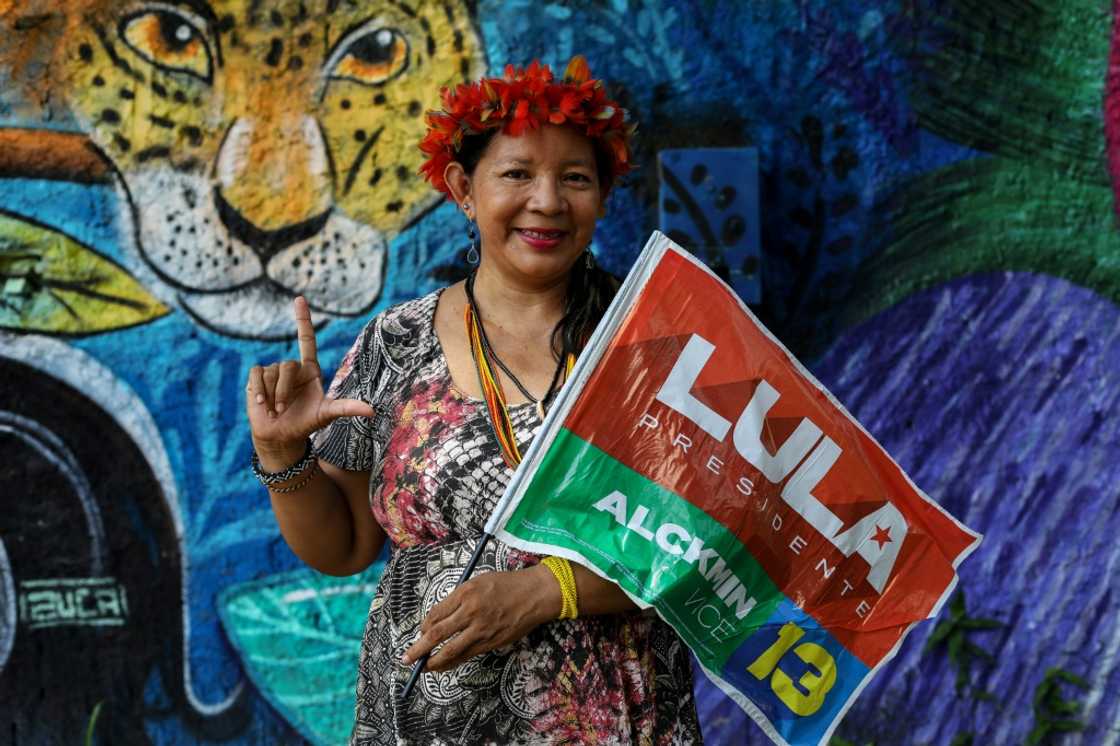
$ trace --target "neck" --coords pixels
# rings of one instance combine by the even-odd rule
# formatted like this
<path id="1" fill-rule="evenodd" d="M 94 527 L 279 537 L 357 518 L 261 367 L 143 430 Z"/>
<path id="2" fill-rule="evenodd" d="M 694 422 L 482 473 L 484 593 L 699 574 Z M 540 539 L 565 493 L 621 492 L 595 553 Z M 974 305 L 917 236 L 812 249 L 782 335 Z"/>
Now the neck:
<path id="1" fill-rule="evenodd" d="M 568 280 L 567 273 L 550 282 L 529 285 L 517 282 L 490 267 L 484 262 L 477 270 L 474 282 L 474 293 L 485 321 L 488 325 L 495 324 L 505 328 L 522 327 L 526 332 L 535 334 L 543 327 L 551 330 L 563 315 L 566 301 Z"/>

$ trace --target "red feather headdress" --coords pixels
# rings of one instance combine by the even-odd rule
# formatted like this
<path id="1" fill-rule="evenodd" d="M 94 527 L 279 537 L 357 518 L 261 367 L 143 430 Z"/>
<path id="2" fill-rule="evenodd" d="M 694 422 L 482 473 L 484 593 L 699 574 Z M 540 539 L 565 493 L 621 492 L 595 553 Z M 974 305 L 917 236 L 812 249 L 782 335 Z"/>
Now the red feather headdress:
<path id="1" fill-rule="evenodd" d="M 443 88 L 441 92 L 443 107 L 441 111 L 428 111 L 426 115 L 428 130 L 419 147 L 428 158 L 418 170 L 436 189 L 452 197 L 443 176 L 446 166 L 455 159 L 464 137 L 499 129 L 505 134 L 515 137 L 545 124 L 570 125 L 600 144 L 609 156 L 612 181 L 631 170 L 629 140 L 637 126 L 626 121 L 626 111 L 608 97 L 602 80 L 592 78 L 587 61 L 581 54 L 570 61 L 560 82 L 555 82 L 550 67 L 534 61 L 525 69 L 507 65 L 502 78 L 484 78 L 474 83 L 461 83 L 453 89 Z"/>

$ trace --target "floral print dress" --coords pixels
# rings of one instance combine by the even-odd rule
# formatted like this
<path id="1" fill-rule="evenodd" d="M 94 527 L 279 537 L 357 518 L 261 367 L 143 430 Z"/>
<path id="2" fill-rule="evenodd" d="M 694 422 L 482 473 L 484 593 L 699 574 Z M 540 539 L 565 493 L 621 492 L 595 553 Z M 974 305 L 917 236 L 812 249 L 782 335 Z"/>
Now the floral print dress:
<path id="1" fill-rule="evenodd" d="M 400 699 L 410 671 L 399 659 L 416 637 L 426 611 L 451 592 L 511 474 L 493 437 L 484 403 L 455 389 L 433 325 L 439 291 L 379 313 L 366 327 L 345 358 L 329 391 L 332 396 L 363 399 L 376 409 L 374 418 L 342 418 L 315 435 L 317 456 L 347 470 L 371 470 L 370 501 L 372 512 L 392 543 L 390 557 L 372 603 L 361 647 L 352 746 L 371 744 L 687 744 L 700 742 L 688 651 L 673 630 L 653 614 L 634 612 L 544 623 L 519 642 L 475 657 L 450 672 L 423 674 L 407 702 Z M 518 569 L 538 562 L 540 558 L 492 540 L 475 573 Z M 534 405 L 514 406 L 510 411 L 519 446 L 524 450 L 540 426 Z"/>

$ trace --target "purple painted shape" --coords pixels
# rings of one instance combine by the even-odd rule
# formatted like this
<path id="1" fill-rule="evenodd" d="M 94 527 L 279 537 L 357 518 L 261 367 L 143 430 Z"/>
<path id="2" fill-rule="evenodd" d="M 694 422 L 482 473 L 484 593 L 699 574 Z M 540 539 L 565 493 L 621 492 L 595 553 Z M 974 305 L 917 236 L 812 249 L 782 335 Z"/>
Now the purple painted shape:
<path id="1" fill-rule="evenodd" d="M 922 654 L 934 622 L 921 624 L 864 692 L 839 727 L 838 734 L 857 743 L 949 744 L 957 734 L 974 733 L 974 743 L 1023 744 L 1033 724 L 1032 697 L 1048 668 L 1060 667 L 1087 679 L 1093 687 L 1087 693 L 1070 687 L 1064 696 L 1081 701 L 1087 730 L 1052 743 L 1106 743 L 1115 738 L 1120 717 L 1120 510 L 1120 308 L 1090 291 L 1046 276 L 1004 273 L 965 278 L 915 295 L 842 335 L 813 370 L 925 491 L 967 524 L 985 534 L 984 542 L 960 570 L 970 616 L 1000 619 L 1007 628 L 973 633 L 969 639 L 995 655 L 995 665 L 974 665 L 971 684 L 996 695 L 993 702 L 954 693 L 954 672 L 943 650 Z M 697 681 L 697 702 L 708 743 L 767 743 L 742 712 L 706 681 Z"/>

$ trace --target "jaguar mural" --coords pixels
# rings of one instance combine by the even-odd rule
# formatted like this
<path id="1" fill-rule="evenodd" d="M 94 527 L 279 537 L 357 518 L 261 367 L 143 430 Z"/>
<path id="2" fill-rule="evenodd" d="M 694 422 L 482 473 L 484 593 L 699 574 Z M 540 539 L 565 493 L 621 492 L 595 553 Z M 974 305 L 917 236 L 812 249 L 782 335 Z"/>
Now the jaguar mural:
<path id="1" fill-rule="evenodd" d="M 7 10 L 9 26 L 26 36 L 8 39 L 17 60 L 35 42 L 48 47 L 44 84 L 73 120 L 75 133 L 8 132 L 9 169 L 19 169 L 22 151 L 35 168 L 64 173 L 70 160 L 97 158 L 86 166 L 86 175 L 110 182 L 118 191 L 119 224 L 130 269 L 164 304 L 179 307 L 201 325 L 231 336 L 271 339 L 289 336 L 286 314 L 291 298 L 303 293 L 321 320 L 367 314 L 380 295 L 387 242 L 435 203 L 437 197 L 415 173 L 422 159 L 413 145 L 424 132 L 423 113 L 433 90 L 482 73 L 486 60 L 467 8 L 453 3 L 361 3 L 336 0 L 313 2 L 115 3 L 43 3 L 39 15 L 21 3 Z"/>

